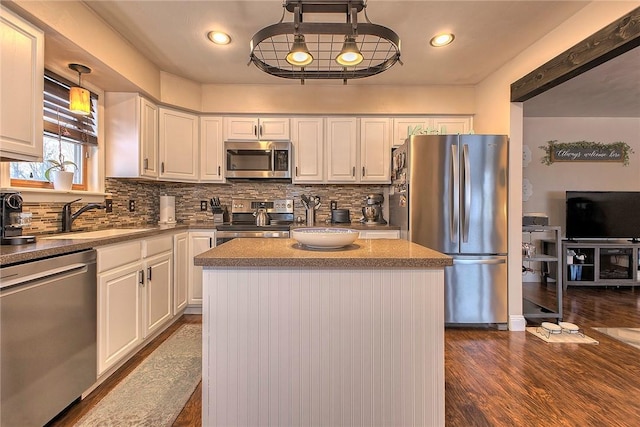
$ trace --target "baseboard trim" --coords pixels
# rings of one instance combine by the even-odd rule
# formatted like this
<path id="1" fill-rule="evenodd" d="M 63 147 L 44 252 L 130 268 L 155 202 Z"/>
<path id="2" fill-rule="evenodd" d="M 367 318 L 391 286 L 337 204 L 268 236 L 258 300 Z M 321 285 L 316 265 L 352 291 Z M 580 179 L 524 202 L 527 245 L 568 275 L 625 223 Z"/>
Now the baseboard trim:
<path id="1" fill-rule="evenodd" d="M 525 331 L 526 329 L 526 321 L 523 315 L 510 315 L 509 318 L 509 330 L 512 331 Z"/>

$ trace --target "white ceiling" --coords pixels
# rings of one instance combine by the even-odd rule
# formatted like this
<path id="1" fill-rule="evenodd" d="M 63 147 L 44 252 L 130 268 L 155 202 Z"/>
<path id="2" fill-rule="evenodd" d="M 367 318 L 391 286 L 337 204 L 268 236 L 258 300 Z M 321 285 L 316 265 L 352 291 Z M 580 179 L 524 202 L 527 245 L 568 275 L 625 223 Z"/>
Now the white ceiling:
<path id="1" fill-rule="evenodd" d="M 366 11 L 371 22 L 391 28 L 401 37 L 401 59 L 404 65 L 396 64 L 391 69 L 373 77 L 348 81 L 350 85 L 475 85 L 585 6 L 589 1 L 544 0 L 488 1 L 430 1 L 368 0 Z M 91 9 L 162 70 L 200 83 L 223 84 L 301 84 L 298 80 L 283 79 L 266 74 L 249 63 L 249 41 L 257 31 L 280 20 L 283 10 L 283 0 L 180 0 L 84 0 Z M 589 72 L 577 77 L 526 102 L 524 110 L 526 116 L 601 116 L 640 117 L 640 47 Z M 57 34 L 47 34 L 49 55 L 54 55 L 66 63 L 60 65 L 63 69 L 68 62 L 80 62 L 84 59 L 76 46 L 63 40 Z M 452 31 L 456 36 L 454 43 L 446 48 L 430 48 L 427 40 L 440 31 Z M 216 29 L 231 34 L 232 44 L 225 46 L 216 46 L 206 39 L 207 32 Z M 129 90 L 121 83 L 95 69 L 94 77 L 107 90 Z M 317 21 L 318 16 L 306 14 L 304 20 Z M 304 84 L 327 84 L 326 80 L 308 81 Z M 340 21 L 340 14 L 320 17 Z M 287 11 L 284 21 L 292 21 L 292 16 Z"/>
<path id="2" fill-rule="evenodd" d="M 389 27 L 400 36 L 402 66 L 398 64 L 380 75 L 359 80 L 351 80 L 349 84 L 428 85 L 474 85 L 556 27 L 588 3 L 583 1 L 410 1 L 368 0 L 366 11 L 371 22 Z M 98 1 L 89 0 L 85 3 L 162 70 L 200 83 L 239 84 L 300 84 L 299 80 L 287 80 L 265 74 L 252 65 L 248 67 L 250 38 L 259 30 L 280 20 L 283 9 L 281 0 L 246 1 L 174 1 L 120 0 Z M 455 42 L 447 48 L 430 48 L 428 42 L 433 35 L 442 31 L 450 31 L 456 34 Z M 233 38 L 229 46 L 214 46 L 205 36 L 213 29 L 226 31 Z M 292 21 L 292 14 L 286 12 L 285 21 Z M 340 19 L 341 14 L 330 14 L 333 20 Z M 312 20 L 313 15 L 305 15 L 305 20 Z M 363 22 L 362 12 L 358 19 Z"/>

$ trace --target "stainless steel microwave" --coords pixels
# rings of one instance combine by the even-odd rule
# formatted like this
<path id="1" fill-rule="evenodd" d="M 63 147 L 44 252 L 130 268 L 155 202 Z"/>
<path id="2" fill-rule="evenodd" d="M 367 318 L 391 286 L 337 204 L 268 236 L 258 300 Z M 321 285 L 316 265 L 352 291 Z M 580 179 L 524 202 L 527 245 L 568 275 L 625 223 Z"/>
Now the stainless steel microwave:
<path id="1" fill-rule="evenodd" d="M 225 165 L 227 178 L 291 178 L 292 148 L 291 142 L 254 141 L 242 142 L 232 142 L 228 141 L 224 143 L 225 149 Z"/>

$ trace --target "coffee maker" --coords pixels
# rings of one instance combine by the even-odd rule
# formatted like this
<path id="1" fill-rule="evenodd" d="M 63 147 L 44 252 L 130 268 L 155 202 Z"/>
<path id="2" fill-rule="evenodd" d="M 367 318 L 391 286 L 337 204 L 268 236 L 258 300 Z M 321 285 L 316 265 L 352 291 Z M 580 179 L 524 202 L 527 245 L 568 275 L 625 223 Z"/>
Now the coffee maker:
<path id="1" fill-rule="evenodd" d="M 373 193 L 366 196 L 365 201 L 365 205 L 362 209 L 363 217 L 363 223 L 373 225 L 376 224 L 387 224 L 383 217 L 383 212 L 382 205 L 384 201 L 384 195 L 381 193 Z"/>
<path id="2" fill-rule="evenodd" d="M 1 212 L 0 219 L 0 244 L 5 245 L 15 245 L 31 243 L 35 243 L 35 236 L 22 236 L 22 227 L 30 224 L 31 215 L 22 213 L 22 208 L 23 200 L 19 192 L 11 193 L 0 193 L 0 208 Z"/>

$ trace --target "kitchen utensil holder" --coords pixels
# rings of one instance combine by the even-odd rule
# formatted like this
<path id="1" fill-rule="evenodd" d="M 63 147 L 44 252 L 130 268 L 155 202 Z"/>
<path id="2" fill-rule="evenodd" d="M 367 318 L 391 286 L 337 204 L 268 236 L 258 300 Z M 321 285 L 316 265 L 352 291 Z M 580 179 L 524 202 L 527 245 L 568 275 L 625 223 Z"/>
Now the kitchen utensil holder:
<path id="1" fill-rule="evenodd" d="M 314 226 L 315 222 L 315 209 L 310 207 L 306 209 L 306 225 L 312 227 Z"/>

